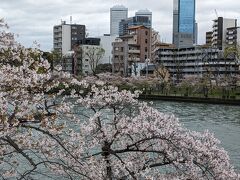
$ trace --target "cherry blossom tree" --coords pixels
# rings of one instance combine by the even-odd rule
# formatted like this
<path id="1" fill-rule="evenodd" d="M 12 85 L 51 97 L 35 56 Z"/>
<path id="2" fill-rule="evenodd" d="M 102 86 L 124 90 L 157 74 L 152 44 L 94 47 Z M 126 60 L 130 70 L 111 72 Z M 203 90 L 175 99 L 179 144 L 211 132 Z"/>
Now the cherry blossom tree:
<path id="1" fill-rule="evenodd" d="M 109 179 L 201 179 L 235 180 L 240 178 L 229 162 L 229 158 L 225 150 L 219 147 L 220 142 L 208 131 L 201 133 L 190 131 L 183 127 L 175 116 L 164 114 L 155 109 L 151 105 L 137 100 L 139 92 L 132 93 L 126 90 L 120 91 L 115 87 L 107 84 L 99 80 L 94 83 L 90 83 L 84 80 L 80 81 L 56 68 L 52 73 L 48 61 L 41 58 L 41 53 L 36 49 L 26 49 L 13 41 L 9 42 L 8 34 L 3 31 L 0 35 L 3 45 L 0 50 L 3 58 L 7 51 L 7 59 L 1 58 L 0 71 L 0 178 L 5 179 L 94 179 L 98 180 Z"/>

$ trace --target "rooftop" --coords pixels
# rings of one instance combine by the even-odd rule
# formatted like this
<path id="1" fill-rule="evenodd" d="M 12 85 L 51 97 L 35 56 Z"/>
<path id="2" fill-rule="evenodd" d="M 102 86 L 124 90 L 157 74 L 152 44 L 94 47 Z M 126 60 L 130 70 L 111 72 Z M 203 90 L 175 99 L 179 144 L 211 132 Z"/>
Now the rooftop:
<path id="1" fill-rule="evenodd" d="M 138 14 L 136 13 L 141 13 L 152 14 L 152 12 L 150 10 L 146 9 L 142 9 L 140 10 L 139 10 L 135 13 Z"/>
<path id="2" fill-rule="evenodd" d="M 127 9 L 125 6 L 121 5 L 116 5 L 111 8 L 112 9 Z"/>
<path id="3" fill-rule="evenodd" d="M 141 29 L 150 29 L 148 28 L 143 25 L 138 25 L 140 26 L 132 26 L 128 28 L 128 30 Z"/>

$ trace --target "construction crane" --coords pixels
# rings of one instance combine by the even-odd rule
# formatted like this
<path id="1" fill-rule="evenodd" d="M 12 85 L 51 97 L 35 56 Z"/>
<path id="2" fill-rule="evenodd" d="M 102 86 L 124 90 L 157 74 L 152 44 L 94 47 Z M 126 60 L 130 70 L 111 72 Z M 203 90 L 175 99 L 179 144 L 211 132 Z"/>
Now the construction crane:
<path id="1" fill-rule="evenodd" d="M 215 14 L 218 20 L 219 15 L 218 17 L 218 13 L 216 9 L 215 10 Z"/>

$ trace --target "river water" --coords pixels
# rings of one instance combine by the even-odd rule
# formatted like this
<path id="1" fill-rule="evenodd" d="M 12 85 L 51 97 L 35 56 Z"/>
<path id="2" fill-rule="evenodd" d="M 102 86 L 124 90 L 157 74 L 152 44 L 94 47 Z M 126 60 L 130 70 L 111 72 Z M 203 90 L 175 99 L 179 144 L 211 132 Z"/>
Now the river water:
<path id="1" fill-rule="evenodd" d="M 231 163 L 235 166 L 236 171 L 240 172 L 240 107 L 238 106 L 213 105 L 207 104 L 183 103 L 160 101 L 154 101 L 153 104 L 160 112 L 164 112 L 168 114 L 174 114 L 184 125 L 186 127 L 192 130 L 202 132 L 207 129 L 214 134 L 216 138 L 218 138 L 221 142 L 221 146 L 227 150 L 231 160 Z"/>

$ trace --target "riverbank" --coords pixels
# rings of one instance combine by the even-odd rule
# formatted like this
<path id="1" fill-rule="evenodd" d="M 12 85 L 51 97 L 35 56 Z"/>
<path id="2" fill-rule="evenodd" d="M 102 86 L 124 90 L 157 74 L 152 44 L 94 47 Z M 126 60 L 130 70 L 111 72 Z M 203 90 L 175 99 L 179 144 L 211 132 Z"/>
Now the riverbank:
<path id="1" fill-rule="evenodd" d="M 214 104 L 220 104 L 229 105 L 240 106 L 240 100 L 231 99 L 227 99 L 211 98 L 192 97 L 174 96 L 170 96 L 152 95 L 147 95 L 143 94 L 139 96 L 139 99 L 152 100 L 152 101 L 157 100 L 169 101 L 178 102 L 182 102 L 197 103 Z"/>

